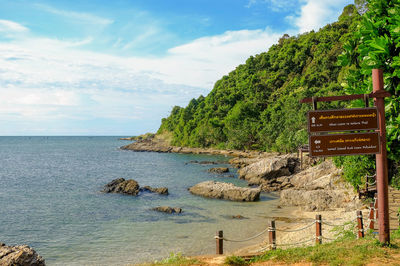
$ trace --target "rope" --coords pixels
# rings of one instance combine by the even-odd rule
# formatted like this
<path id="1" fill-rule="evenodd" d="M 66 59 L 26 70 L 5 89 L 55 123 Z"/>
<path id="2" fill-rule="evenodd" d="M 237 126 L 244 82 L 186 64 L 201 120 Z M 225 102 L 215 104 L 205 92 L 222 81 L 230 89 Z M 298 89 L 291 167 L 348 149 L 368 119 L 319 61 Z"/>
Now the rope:
<path id="1" fill-rule="evenodd" d="M 256 238 L 260 236 L 266 232 L 270 230 L 269 226 L 268 228 L 267 228 L 261 232 L 256 235 L 253 236 L 242 240 L 228 239 L 229 238 L 222 237 L 223 240 L 233 242 L 245 242 Z M 216 236 L 215 237 L 216 239 L 220 239 L 220 237 Z"/>
<path id="2" fill-rule="evenodd" d="M 311 223 L 301 228 L 290 230 L 276 229 L 276 231 L 285 232 L 296 232 L 301 231 L 310 227 L 314 225 L 316 223 L 314 222 Z"/>

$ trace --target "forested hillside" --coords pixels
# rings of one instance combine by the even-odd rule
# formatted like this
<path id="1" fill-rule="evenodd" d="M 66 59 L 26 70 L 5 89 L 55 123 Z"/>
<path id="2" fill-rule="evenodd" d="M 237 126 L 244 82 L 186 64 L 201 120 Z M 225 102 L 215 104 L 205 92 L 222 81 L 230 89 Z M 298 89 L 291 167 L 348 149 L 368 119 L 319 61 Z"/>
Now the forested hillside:
<path id="1" fill-rule="evenodd" d="M 191 100 L 187 107 L 183 108 L 177 106 L 173 108 L 169 117 L 163 119 L 158 133 L 172 133 L 172 144 L 180 146 L 227 148 L 241 149 L 254 149 L 268 151 L 280 151 L 285 152 L 295 150 L 299 145 L 307 143 L 306 113 L 312 107 L 306 104 L 300 104 L 299 100 L 306 97 L 336 95 L 343 94 L 344 90 L 340 83 L 343 79 L 343 69 L 337 65 L 337 56 L 343 52 L 343 44 L 349 42 L 360 21 L 360 17 L 355 6 L 351 5 L 345 7 L 337 22 L 328 25 L 317 32 L 311 32 L 296 36 L 285 35 L 266 52 L 249 58 L 228 75 L 217 81 L 212 91 L 205 97 L 201 96 Z M 336 102 L 331 105 L 344 104 Z M 329 106 L 335 108 L 339 106 Z"/>

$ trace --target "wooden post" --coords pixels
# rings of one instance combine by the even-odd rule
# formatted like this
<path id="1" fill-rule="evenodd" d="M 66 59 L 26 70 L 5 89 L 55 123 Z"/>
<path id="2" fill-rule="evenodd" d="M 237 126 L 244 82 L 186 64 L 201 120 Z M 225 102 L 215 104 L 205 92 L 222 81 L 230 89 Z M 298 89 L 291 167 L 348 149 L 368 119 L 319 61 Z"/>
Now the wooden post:
<path id="1" fill-rule="evenodd" d="M 364 236 L 364 231 L 363 220 L 362 211 L 357 211 L 357 215 L 358 231 L 358 238 L 363 238 Z"/>
<path id="2" fill-rule="evenodd" d="M 375 215 L 375 219 L 378 219 L 378 198 L 377 193 L 375 193 L 374 198 L 374 207 Z"/>
<path id="3" fill-rule="evenodd" d="M 273 219 L 271 222 L 270 220 L 270 225 L 268 230 L 269 232 L 269 243 L 272 250 L 275 250 L 276 248 L 276 231 L 275 222 Z"/>
<path id="4" fill-rule="evenodd" d="M 369 229 L 374 230 L 375 216 L 375 205 L 374 203 L 370 203 L 370 207 L 369 220 L 370 220 Z"/>
<path id="5" fill-rule="evenodd" d="M 222 255 L 223 253 L 223 231 L 221 230 L 222 231 L 217 231 L 216 234 L 216 254 L 218 255 Z"/>
<path id="6" fill-rule="evenodd" d="M 379 215 L 378 219 L 379 229 L 379 240 L 381 243 L 390 244 L 389 212 L 388 199 L 388 174 L 387 161 L 386 138 L 385 108 L 384 98 L 382 97 L 375 97 L 375 105 L 378 110 L 378 118 L 380 141 L 380 153 L 376 155 L 376 172 L 378 199 L 378 211 Z M 382 69 L 373 69 L 372 74 L 373 92 L 375 93 L 384 92 L 383 71 Z"/>
<path id="7" fill-rule="evenodd" d="M 316 215 L 316 244 L 322 244 L 322 216 L 320 215 Z"/>

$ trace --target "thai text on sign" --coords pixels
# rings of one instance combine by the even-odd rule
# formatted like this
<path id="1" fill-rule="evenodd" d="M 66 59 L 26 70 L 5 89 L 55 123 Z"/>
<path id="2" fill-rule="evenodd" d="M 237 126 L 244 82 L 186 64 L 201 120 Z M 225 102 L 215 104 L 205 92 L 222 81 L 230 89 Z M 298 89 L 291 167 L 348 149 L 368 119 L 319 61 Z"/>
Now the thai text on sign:
<path id="1" fill-rule="evenodd" d="M 361 130 L 373 130 L 378 129 L 378 117 L 376 108 L 354 108 L 352 109 L 324 110 L 309 111 L 308 116 L 308 130 L 310 133 L 327 132 L 354 131 Z"/>
<path id="2" fill-rule="evenodd" d="M 320 135 L 310 136 L 309 140 L 310 150 L 310 156 L 332 156 L 349 155 L 372 154 L 376 154 L 380 152 L 379 138 L 379 134 L 376 132 L 369 132 L 367 133 L 336 134 L 326 135 Z"/>

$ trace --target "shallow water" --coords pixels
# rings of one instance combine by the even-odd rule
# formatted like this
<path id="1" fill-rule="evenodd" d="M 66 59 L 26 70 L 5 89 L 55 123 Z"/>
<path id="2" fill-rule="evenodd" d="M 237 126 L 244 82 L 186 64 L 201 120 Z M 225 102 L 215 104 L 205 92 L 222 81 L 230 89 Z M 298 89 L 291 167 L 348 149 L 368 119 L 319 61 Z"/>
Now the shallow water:
<path id="1" fill-rule="evenodd" d="M 167 256 L 172 252 L 180 252 L 186 255 L 211 254 L 215 252 L 215 231 L 222 229 L 227 237 L 239 239 L 253 235 L 263 230 L 267 223 L 265 216 L 276 210 L 276 201 L 273 195 L 263 194 L 260 202 L 248 203 L 224 201 L 204 198 L 192 195 L 187 191 L 188 187 L 205 180 L 217 180 L 243 186 L 247 185 L 244 181 L 237 179 L 236 169 L 231 169 L 232 176 L 207 173 L 208 168 L 227 165 L 228 158 L 222 156 L 145 153 L 119 150 L 119 147 L 130 142 L 119 141 L 117 137 L 0 137 L 0 241 L 9 245 L 20 244 L 27 244 L 33 247 L 45 258 L 47 265 L 123 265 L 159 259 Z M 169 188 L 170 195 L 166 196 L 148 193 L 143 193 L 137 197 L 123 195 L 99 193 L 103 185 L 118 177 L 135 179 L 142 186 L 149 185 L 154 187 L 165 186 Z M 162 205 L 183 208 L 184 214 L 170 215 L 149 210 Z M 186 163 L 193 160 L 219 161 L 221 165 L 203 165 Z M 236 244 L 229 242 L 224 245 L 227 252 L 255 242 Z M 247 219 L 232 219 L 231 215 L 243 215 Z"/>

